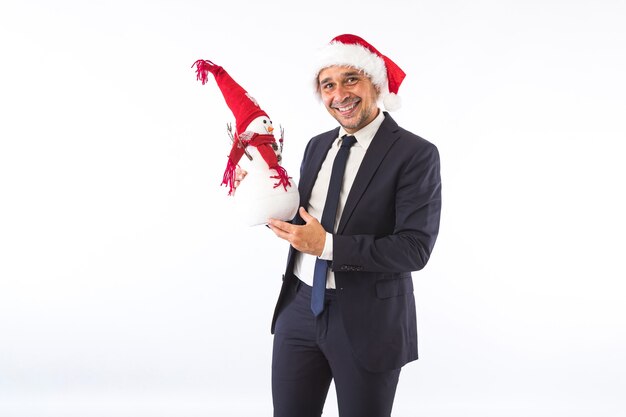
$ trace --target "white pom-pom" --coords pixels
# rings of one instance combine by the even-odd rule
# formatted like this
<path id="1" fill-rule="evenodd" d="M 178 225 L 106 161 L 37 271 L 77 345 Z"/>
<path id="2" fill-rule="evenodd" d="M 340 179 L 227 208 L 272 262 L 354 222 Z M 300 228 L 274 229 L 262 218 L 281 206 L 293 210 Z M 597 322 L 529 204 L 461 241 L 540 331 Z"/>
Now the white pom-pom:
<path id="1" fill-rule="evenodd" d="M 398 110 L 401 106 L 401 98 L 397 95 L 394 93 L 389 93 L 383 98 L 383 102 L 385 109 L 389 111 L 393 111 Z"/>

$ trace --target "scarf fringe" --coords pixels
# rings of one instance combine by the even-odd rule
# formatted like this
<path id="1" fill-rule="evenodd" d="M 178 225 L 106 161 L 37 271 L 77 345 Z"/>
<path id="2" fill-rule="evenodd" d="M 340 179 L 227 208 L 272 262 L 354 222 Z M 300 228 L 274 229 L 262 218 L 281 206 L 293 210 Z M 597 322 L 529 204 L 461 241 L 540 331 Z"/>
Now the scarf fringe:
<path id="1" fill-rule="evenodd" d="M 221 185 L 226 185 L 229 189 L 228 196 L 232 196 L 235 191 L 234 181 L 235 183 L 237 165 L 233 163 L 231 159 L 228 159 L 227 166 L 224 173 L 223 178 Z M 288 176 L 286 169 L 279 165 L 277 165 L 271 169 L 274 169 L 278 174 L 269 178 L 278 180 L 273 186 L 274 189 L 282 185 L 285 191 L 287 191 L 287 187 L 291 187 L 292 185 L 290 181 L 291 177 Z"/>
<path id="2" fill-rule="evenodd" d="M 235 189 L 234 185 L 236 174 L 236 165 L 229 157 L 227 164 L 223 177 L 223 181 L 222 181 L 221 185 L 225 185 L 229 187 L 228 195 L 231 196 L 233 195 Z"/>
<path id="3" fill-rule="evenodd" d="M 277 174 L 279 174 L 275 176 L 271 176 L 270 178 L 279 180 L 275 183 L 273 187 L 276 188 L 282 185 L 283 186 L 285 191 L 287 191 L 287 187 L 290 187 L 291 185 L 290 181 L 291 177 L 289 177 L 287 172 L 286 169 L 279 165 L 274 166 L 270 168 L 276 170 Z"/>

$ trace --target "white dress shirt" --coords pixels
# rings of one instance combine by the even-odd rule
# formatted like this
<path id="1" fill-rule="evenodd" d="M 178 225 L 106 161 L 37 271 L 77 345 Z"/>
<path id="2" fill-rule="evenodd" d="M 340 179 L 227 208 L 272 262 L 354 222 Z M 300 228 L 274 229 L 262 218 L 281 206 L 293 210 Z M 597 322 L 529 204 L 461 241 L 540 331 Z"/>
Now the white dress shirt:
<path id="1" fill-rule="evenodd" d="M 340 193 L 333 233 L 335 232 L 342 214 L 348 195 L 365 154 L 374 136 L 378 130 L 384 119 L 384 113 L 380 110 L 378 116 L 369 124 L 353 134 L 357 141 L 350 149 Z M 309 214 L 319 220 L 321 219 L 328 190 L 333 163 L 341 144 L 341 137 L 348 133 L 341 126 L 338 138 L 334 141 L 321 167 L 311 193 L 307 210 Z M 297 252 L 295 253 L 294 274 L 307 285 L 312 286 L 316 256 Z M 333 260 L 333 241 L 332 234 L 327 230 L 324 248 L 320 259 Z M 329 267 L 327 275 L 326 288 L 335 288 L 334 274 Z"/>

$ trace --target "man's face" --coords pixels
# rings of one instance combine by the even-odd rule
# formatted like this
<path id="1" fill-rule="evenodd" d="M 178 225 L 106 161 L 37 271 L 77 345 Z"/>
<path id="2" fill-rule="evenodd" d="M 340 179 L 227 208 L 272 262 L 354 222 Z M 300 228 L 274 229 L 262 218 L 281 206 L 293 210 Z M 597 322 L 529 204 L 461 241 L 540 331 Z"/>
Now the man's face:
<path id="1" fill-rule="evenodd" d="M 377 104 L 378 92 L 368 76 L 359 70 L 348 66 L 333 66 L 323 69 L 318 76 L 318 86 L 322 100 L 328 111 L 348 133 L 354 133 L 370 123 L 378 114 L 378 108 Z"/>

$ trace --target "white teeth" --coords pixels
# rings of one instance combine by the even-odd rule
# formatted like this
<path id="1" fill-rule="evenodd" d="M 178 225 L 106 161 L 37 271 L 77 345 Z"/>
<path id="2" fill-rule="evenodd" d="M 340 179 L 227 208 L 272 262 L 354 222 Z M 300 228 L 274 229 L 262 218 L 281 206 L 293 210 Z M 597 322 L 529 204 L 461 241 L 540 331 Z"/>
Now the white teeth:
<path id="1" fill-rule="evenodd" d="M 348 111 L 352 109 L 356 106 L 356 103 L 353 103 L 353 104 L 347 107 L 337 107 L 338 110 L 342 112 Z"/>

